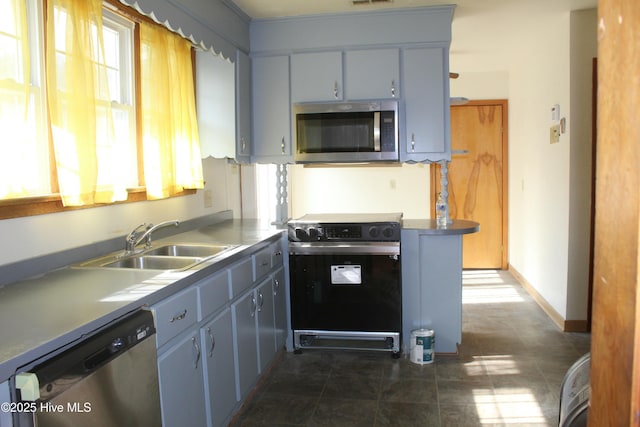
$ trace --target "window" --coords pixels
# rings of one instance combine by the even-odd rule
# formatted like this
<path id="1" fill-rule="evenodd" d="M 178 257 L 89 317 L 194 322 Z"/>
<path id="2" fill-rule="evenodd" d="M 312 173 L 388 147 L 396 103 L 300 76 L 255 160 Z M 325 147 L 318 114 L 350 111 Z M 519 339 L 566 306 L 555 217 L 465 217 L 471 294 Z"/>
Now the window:
<path id="1" fill-rule="evenodd" d="M 29 29 L 36 28 L 41 21 L 42 11 L 37 3 L 20 0 L 0 0 L 0 129 L 4 130 L 0 145 L 0 199 L 5 198 L 47 194 L 51 193 L 48 140 L 46 134 L 43 86 L 42 57 L 29 53 L 41 51 L 42 41 L 42 34 L 29 34 Z"/>
<path id="2" fill-rule="evenodd" d="M 61 200 L 63 206 L 86 206 L 130 199 L 130 192 L 147 186 L 147 198 L 170 197 L 191 188 L 202 188 L 203 184 L 195 110 L 191 46 L 188 41 L 115 2 L 104 4 L 99 0 L 0 0 L 0 123 L 9 136 L 0 142 L 0 218 L 31 214 L 28 205 L 45 200 Z M 159 67 L 140 57 L 139 28 L 156 31 L 167 41 L 151 45 L 153 56 L 172 55 L 172 64 L 179 64 L 179 68 Z M 164 87 L 180 85 L 179 96 L 150 101 L 138 75 L 157 77 L 154 73 L 162 75 L 166 83 Z M 159 119 L 157 102 L 171 103 L 161 107 L 170 114 Z M 5 211 L 6 206 L 23 205 L 18 214 Z M 177 127 L 172 119 L 177 116 L 184 118 Z M 162 190 L 149 192 L 149 185 Z M 163 178 L 158 184 L 154 174 Z"/>

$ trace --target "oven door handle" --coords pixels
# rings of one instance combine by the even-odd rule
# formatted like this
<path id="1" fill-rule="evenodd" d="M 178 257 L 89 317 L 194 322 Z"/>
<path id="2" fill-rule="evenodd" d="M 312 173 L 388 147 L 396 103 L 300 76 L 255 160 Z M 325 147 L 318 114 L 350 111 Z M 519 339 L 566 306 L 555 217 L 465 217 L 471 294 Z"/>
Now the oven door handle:
<path id="1" fill-rule="evenodd" d="M 311 243 L 289 242 L 289 253 L 292 255 L 341 255 L 345 254 L 350 255 L 385 255 L 396 256 L 400 255 L 400 244 L 396 242 L 355 243 L 344 243 L 340 244 L 332 243 Z"/>

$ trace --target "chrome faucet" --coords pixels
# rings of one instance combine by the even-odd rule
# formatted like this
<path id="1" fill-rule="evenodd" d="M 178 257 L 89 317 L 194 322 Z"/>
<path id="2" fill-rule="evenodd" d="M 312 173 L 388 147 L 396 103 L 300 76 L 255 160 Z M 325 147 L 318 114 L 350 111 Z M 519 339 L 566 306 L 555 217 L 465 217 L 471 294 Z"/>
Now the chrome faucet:
<path id="1" fill-rule="evenodd" d="M 125 255 L 136 253 L 136 246 L 145 240 L 145 248 L 147 249 L 151 247 L 151 234 L 157 229 L 173 225 L 177 227 L 180 223 L 179 219 L 162 222 L 156 225 L 143 223 L 130 232 L 126 238 Z"/>

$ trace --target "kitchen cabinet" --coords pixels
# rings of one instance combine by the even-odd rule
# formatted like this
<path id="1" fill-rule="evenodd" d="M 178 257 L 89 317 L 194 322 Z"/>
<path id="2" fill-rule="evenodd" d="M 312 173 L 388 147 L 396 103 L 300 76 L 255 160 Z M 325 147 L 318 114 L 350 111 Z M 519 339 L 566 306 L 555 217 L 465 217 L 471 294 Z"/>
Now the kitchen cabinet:
<path id="1" fill-rule="evenodd" d="M 204 392 L 204 381 L 202 365 L 202 354 L 201 343 L 198 335 L 195 331 L 186 335 L 177 343 L 158 355 L 159 382 L 162 413 L 162 423 L 164 427 L 195 426 L 206 426 L 206 418 Z"/>
<path id="2" fill-rule="evenodd" d="M 289 55 L 257 57 L 252 58 L 252 97 L 253 101 L 252 110 L 253 125 L 252 127 L 253 161 L 260 163 L 274 163 L 278 164 L 291 163 L 293 159 L 291 132 L 291 108 L 289 84 Z"/>
<path id="3" fill-rule="evenodd" d="M 252 102 L 251 95 L 251 60 L 248 55 L 238 50 L 236 56 L 235 72 L 236 82 L 235 88 L 236 88 L 236 160 L 243 163 L 247 163 L 250 161 L 251 149 L 251 106 Z"/>
<path id="4" fill-rule="evenodd" d="M 343 99 L 343 80 L 342 51 L 332 51 L 330 52 L 319 52 L 295 54 L 291 55 L 291 93 L 292 103 L 302 102 L 335 101 Z"/>
<path id="5" fill-rule="evenodd" d="M 351 100 L 380 99 L 391 99 L 400 97 L 400 68 L 399 49 L 370 49 L 349 51 L 345 52 L 345 98 Z"/>
<path id="6" fill-rule="evenodd" d="M 405 127 L 404 139 L 401 143 L 400 160 L 421 162 L 447 160 L 451 159 L 449 112 L 449 93 L 447 48 L 408 48 L 403 51 L 403 73 L 402 80 L 403 88 Z"/>
<path id="7" fill-rule="evenodd" d="M 265 279 L 255 290 L 256 306 L 256 321 L 259 356 L 259 371 L 264 372 L 276 354 L 275 339 L 274 310 L 273 278 Z"/>
<path id="8" fill-rule="evenodd" d="M 226 158 L 224 157 L 236 158 L 236 121 L 235 68 L 233 63 L 228 61 L 223 58 L 208 51 L 197 51 L 196 56 L 196 95 L 198 128 L 202 157 Z"/>
<path id="9" fill-rule="evenodd" d="M 238 401 L 242 400 L 248 393 L 254 385 L 259 373 L 258 366 L 258 352 L 256 334 L 257 334 L 256 317 L 257 300 L 252 289 L 231 305 L 233 319 L 234 339 L 234 350 L 236 361 L 236 395 Z"/>
<path id="10" fill-rule="evenodd" d="M 274 309 L 275 342 L 277 351 L 284 347 L 287 335 L 287 299 L 285 282 L 286 278 L 284 267 L 280 267 L 274 272 L 272 283 L 273 287 Z"/>
<path id="11" fill-rule="evenodd" d="M 196 323 L 197 319 L 198 305 L 198 298 L 196 288 L 189 288 L 157 304 L 152 307 L 156 324 L 156 336 L 157 348 L 159 349 L 170 340 Z"/>
<path id="12" fill-rule="evenodd" d="M 476 222 L 455 230 L 455 223 L 446 231 L 437 230 L 434 225 L 433 229 L 411 228 L 411 220 L 407 220 L 401 232 L 402 260 L 402 305 L 404 348 L 405 353 L 409 351 L 409 338 L 412 330 L 426 328 L 433 329 L 435 333 L 435 351 L 439 353 L 457 353 L 462 337 L 462 234 L 478 231 Z"/>
<path id="13" fill-rule="evenodd" d="M 206 425 L 212 427 L 227 425 L 234 412 L 255 385 L 261 373 L 265 371 L 283 346 L 288 334 L 283 244 L 287 240 L 281 239 L 246 255 L 227 268 L 214 273 L 170 297 L 152 306 L 156 322 L 156 337 L 161 399 L 164 425 Z"/>
<path id="14" fill-rule="evenodd" d="M 235 390 L 235 375 L 231 310 L 226 308 L 212 320 L 202 326 L 200 330 L 200 335 L 203 346 L 202 350 L 205 381 L 205 393 L 207 401 L 207 425 L 211 427 L 221 427 L 226 426 L 237 401 Z"/>

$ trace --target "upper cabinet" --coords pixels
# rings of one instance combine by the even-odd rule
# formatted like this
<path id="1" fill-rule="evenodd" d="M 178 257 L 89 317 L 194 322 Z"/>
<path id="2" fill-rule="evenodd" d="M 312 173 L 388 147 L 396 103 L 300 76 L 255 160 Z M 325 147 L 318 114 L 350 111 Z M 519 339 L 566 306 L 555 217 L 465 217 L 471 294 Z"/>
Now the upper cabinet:
<path id="1" fill-rule="evenodd" d="M 431 161 L 450 160 L 451 152 L 450 143 L 448 66 L 445 56 L 448 51 L 443 48 L 420 48 L 418 49 L 405 49 L 403 53 L 403 89 L 405 128 L 404 138 L 401 138 L 400 157 L 402 161 Z"/>
<path id="2" fill-rule="evenodd" d="M 306 102 L 330 102 L 398 99 L 399 116 L 400 160 L 404 162 L 434 162 L 451 159 L 449 112 L 449 51 L 454 5 L 445 5 L 348 14 L 320 15 L 251 21 L 251 35 L 253 94 L 253 159 L 257 161 L 285 163 L 294 161 L 291 135 L 295 135 L 295 122 L 291 116 L 291 104 Z"/>
<path id="3" fill-rule="evenodd" d="M 293 153 L 291 143 L 290 95 L 289 86 L 289 56 L 269 56 L 267 57 L 257 57 L 252 59 L 252 113 L 253 117 L 252 136 L 253 161 L 260 163 L 289 163 L 293 161 Z"/>
<path id="4" fill-rule="evenodd" d="M 308 53 L 298 53 L 291 55 L 291 95 L 293 103 L 302 102 L 346 101 L 391 99 L 399 97 L 400 70 L 399 49 L 369 49 L 367 50 L 316 52 Z"/>
<path id="5" fill-rule="evenodd" d="M 342 66 L 342 51 L 333 51 L 331 52 L 307 53 L 295 54 L 291 55 L 291 92 L 292 102 L 335 101 L 343 99 Z"/>
<path id="6" fill-rule="evenodd" d="M 203 158 L 211 156 L 216 158 L 235 157 L 235 109 L 236 105 L 235 92 L 235 73 L 234 64 L 208 51 L 198 51 L 196 55 L 196 102 L 198 126 L 201 148 L 201 154 Z"/>
<path id="7" fill-rule="evenodd" d="M 235 89 L 236 87 L 236 136 L 235 145 L 236 160 L 244 163 L 250 161 L 251 149 L 251 61 L 249 56 L 240 51 L 237 51 L 235 72 L 236 80 Z"/>
<path id="8" fill-rule="evenodd" d="M 369 49 L 365 50 L 346 51 L 345 56 L 345 90 L 347 99 L 352 100 L 399 98 L 400 70 L 399 49 Z"/>

